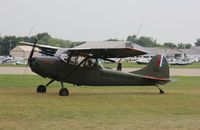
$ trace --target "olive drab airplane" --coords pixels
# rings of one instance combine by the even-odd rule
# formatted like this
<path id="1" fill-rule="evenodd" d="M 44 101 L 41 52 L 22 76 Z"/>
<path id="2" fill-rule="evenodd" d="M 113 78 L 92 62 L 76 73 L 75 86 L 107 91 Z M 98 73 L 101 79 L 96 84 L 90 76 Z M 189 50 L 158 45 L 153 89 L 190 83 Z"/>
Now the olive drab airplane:
<path id="1" fill-rule="evenodd" d="M 155 86 L 159 89 L 160 93 L 165 93 L 162 89 L 157 86 L 162 85 L 167 83 L 171 81 L 169 77 L 169 67 L 167 61 L 165 57 L 161 55 L 154 56 L 147 66 L 145 68 L 132 72 L 128 72 L 128 73 L 120 71 L 121 69 L 121 64 L 118 64 L 118 71 L 102 67 L 101 59 L 111 61 L 113 61 L 108 58 L 118 58 L 131 57 L 146 54 L 145 50 L 139 50 L 132 47 L 112 48 L 60 48 L 52 46 L 43 45 L 34 43 L 20 42 L 22 44 L 27 45 L 33 47 L 31 51 L 30 55 L 28 59 L 28 64 L 32 71 L 45 78 L 51 79 L 52 80 L 45 85 L 40 85 L 36 88 L 38 93 L 46 93 L 46 87 L 55 81 L 61 82 L 61 88 L 59 92 L 59 96 L 68 96 L 69 92 L 67 88 L 64 88 L 63 83 L 70 83 L 79 86 L 79 85 L 100 86 Z M 43 55 L 37 57 L 33 56 L 36 47 L 40 49 Z"/>

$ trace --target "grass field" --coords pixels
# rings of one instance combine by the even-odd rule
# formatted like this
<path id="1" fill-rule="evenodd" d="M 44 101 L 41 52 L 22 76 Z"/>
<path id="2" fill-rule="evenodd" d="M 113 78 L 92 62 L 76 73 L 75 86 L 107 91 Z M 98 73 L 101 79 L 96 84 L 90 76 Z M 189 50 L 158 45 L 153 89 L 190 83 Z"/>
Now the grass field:
<path id="1" fill-rule="evenodd" d="M 50 85 L 46 94 L 35 94 L 35 87 L 39 84 L 48 82 L 46 80 L 34 75 L 29 75 L 25 76 L 19 75 L 0 75 L 0 129 L 15 129 L 24 130 L 30 129 L 45 130 L 43 129 L 52 130 L 56 129 L 77 130 L 96 130 L 109 129 L 118 130 L 147 129 L 194 129 L 200 129 L 200 77 L 173 77 L 179 81 L 168 84 L 162 87 L 166 94 L 162 95 L 158 94 L 158 90 L 154 87 L 86 87 L 73 87 L 69 84 L 65 84 L 65 87 L 68 87 L 71 93 L 69 97 L 61 97 L 57 95 L 60 88 L 60 83 L 54 83 Z"/>
<path id="2" fill-rule="evenodd" d="M 127 62 L 123 62 L 122 64 L 124 68 L 142 68 L 146 66 L 147 65 L 136 64 L 138 63 Z M 193 63 L 189 65 L 182 65 L 184 66 L 176 65 L 170 65 L 170 68 L 200 68 L 200 63 Z M 117 67 L 117 63 L 104 63 L 103 65 L 106 67 L 112 68 L 116 68 Z"/>
<path id="3" fill-rule="evenodd" d="M 124 62 L 122 63 L 124 68 L 142 68 L 146 66 L 146 65 L 137 64 L 137 63 L 128 62 Z M 181 65 L 170 65 L 170 68 L 199 68 L 200 70 L 200 63 L 193 63 L 189 65 L 179 66 Z M 5 64 L 0 64 L 0 67 L 26 67 L 26 65 L 19 65 Z M 103 65 L 106 67 L 112 68 L 116 68 L 117 67 L 117 63 L 104 63 Z"/>

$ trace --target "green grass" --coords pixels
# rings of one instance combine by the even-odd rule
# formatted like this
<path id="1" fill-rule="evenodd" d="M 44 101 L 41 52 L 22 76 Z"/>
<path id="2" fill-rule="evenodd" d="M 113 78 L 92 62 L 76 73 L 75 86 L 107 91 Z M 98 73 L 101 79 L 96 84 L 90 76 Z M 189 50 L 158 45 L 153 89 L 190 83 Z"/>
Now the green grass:
<path id="1" fill-rule="evenodd" d="M 0 64 L 0 67 L 26 67 L 28 65 L 21 65 L 9 64 Z"/>
<path id="2" fill-rule="evenodd" d="M 46 83 L 49 80 L 46 80 L 34 75 L 0 75 L 0 129 L 17 129 L 21 130 L 26 129 L 35 129 L 39 130 L 48 129 L 57 129 L 80 130 L 108 129 L 119 130 L 124 129 L 128 130 L 137 129 L 184 129 L 200 129 L 200 77 L 172 77 L 178 80 L 162 87 L 167 93 L 163 95 L 158 94 L 158 90 L 154 87 L 90 87 L 86 86 L 82 87 L 73 87 L 69 83 L 64 86 L 69 88 L 70 93 L 70 97 L 61 97 L 57 95 L 60 88 L 60 83 L 54 83 L 50 85 L 46 94 L 39 94 L 35 93 L 35 86 Z"/>
<path id="3" fill-rule="evenodd" d="M 122 64 L 124 68 L 142 68 L 146 66 L 147 65 L 142 65 L 135 63 L 127 62 L 123 62 Z M 200 63 L 191 63 L 193 64 L 181 66 L 179 65 L 170 65 L 170 68 L 200 68 Z M 106 67 L 112 68 L 116 68 L 117 67 L 117 63 L 104 63 L 103 65 Z"/>
<path id="4" fill-rule="evenodd" d="M 122 64 L 124 68 L 142 68 L 146 66 L 147 65 L 136 64 L 138 63 L 127 62 L 123 62 Z M 200 63 L 191 63 L 193 64 L 183 66 L 177 65 L 170 65 L 170 68 L 200 68 Z M 0 64 L 0 67 L 26 67 L 26 65 L 20 65 L 6 64 Z M 115 68 L 117 67 L 117 63 L 104 63 L 103 66 L 106 67 L 111 68 Z"/>

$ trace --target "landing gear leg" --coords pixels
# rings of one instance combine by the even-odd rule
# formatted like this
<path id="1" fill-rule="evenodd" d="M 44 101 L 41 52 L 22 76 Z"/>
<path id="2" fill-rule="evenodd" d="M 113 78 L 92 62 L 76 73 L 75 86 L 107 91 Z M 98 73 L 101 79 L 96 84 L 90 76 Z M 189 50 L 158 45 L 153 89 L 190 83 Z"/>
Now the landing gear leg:
<path id="1" fill-rule="evenodd" d="M 51 84 L 54 80 L 53 79 L 49 82 L 44 86 L 45 85 L 40 85 L 38 86 L 36 91 L 38 92 L 36 93 L 46 93 L 46 87 Z"/>
<path id="2" fill-rule="evenodd" d="M 69 92 L 67 88 L 64 88 L 63 82 L 61 82 L 61 87 L 62 87 L 59 92 L 59 95 L 62 96 L 69 96 Z"/>
<path id="3" fill-rule="evenodd" d="M 155 86 L 159 89 L 160 93 L 160 94 L 164 94 L 165 93 L 161 88 L 160 89 L 156 83 Z"/>

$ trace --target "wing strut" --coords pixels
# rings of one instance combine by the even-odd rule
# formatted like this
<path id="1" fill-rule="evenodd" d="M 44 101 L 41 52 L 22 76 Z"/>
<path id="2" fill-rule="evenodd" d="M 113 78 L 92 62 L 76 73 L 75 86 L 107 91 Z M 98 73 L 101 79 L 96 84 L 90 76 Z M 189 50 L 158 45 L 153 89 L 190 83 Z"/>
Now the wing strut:
<path id="1" fill-rule="evenodd" d="M 74 69 L 65 76 L 65 80 L 66 79 L 78 68 L 89 58 L 92 56 L 88 56 L 82 60 Z"/>

